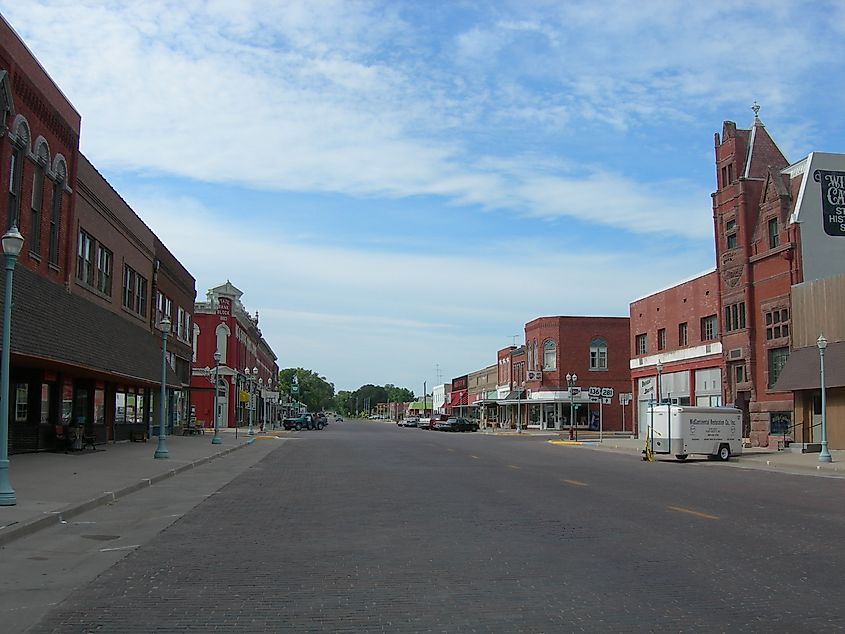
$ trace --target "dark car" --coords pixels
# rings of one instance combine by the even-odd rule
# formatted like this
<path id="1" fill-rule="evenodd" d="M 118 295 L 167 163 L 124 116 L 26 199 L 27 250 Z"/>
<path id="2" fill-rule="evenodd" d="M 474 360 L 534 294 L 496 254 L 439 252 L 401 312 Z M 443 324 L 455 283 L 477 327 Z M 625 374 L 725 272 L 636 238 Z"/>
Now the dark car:
<path id="1" fill-rule="evenodd" d="M 461 417 L 451 417 L 446 422 L 447 427 L 446 431 L 467 432 L 478 431 L 478 424 Z"/>
<path id="2" fill-rule="evenodd" d="M 321 421 L 312 414 L 307 413 L 297 416 L 284 419 L 283 424 L 284 429 L 289 430 L 294 429 L 298 431 L 304 428 L 309 430 L 313 429 L 322 430 L 325 425 L 325 422 Z"/>

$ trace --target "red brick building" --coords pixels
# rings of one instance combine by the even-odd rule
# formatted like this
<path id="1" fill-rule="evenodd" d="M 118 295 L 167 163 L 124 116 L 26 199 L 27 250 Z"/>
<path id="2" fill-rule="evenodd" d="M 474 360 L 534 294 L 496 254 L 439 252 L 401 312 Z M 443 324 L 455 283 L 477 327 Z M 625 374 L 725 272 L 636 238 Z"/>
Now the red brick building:
<path id="1" fill-rule="evenodd" d="M 527 426 L 548 429 L 584 429 L 622 431 L 622 413 L 618 395 L 627 391 L 631 384 L 628 353 L 630 342 L 629 317 L 600 317 L 554 316 L 536 318 L 525 325 L 526 375 L 524 405 Z M 580 393 L 571 399 L 566 374 L 575 374 Z"/>
<path id="2" fill-rule="evenodd" d="M 206 301 L 196 303 L 194 313 L 193 342 L 195 353 L 192 377 L 191 403 L 197 423 L 208 427 L 214 424 L 214 409 L 213 370 L 215 366 L 214 352 L 220 353 L 217 401 L 220 428 L 247 425 L 251 419 L 256 430 L 263 421 L 277 422 L 281 411 L 278 392 L 279 370 L 276 356 L 263 337 L 258 325 L 258 313 L 253 316 L 246 311 L 241 301 L 243 293 L 228 282 L 208 291 Z"/>
<path id="3" fill-rule="evenodd" d="M 98 442 L 128 438 L 133 428 L 148 432 L 158 420 L 158 390 L 162 371 L 161 338 L 152 321 L 150 305 L 156 253 L 153 234 L 78 151 L 81 117 L 6 21 L 0 16 L 0 111 L 4 125 L 0 141 L 0 185 L 7 194 L 0 198 L 0 217 L 18 226 L 25 240 L 15 271 L 12 303 L 9 450 L 14 453 L 52 449 L 65 438 L 86 436 Z M 123 261 L 132 262 L 134 271 L 148 283 L 126 287 L 121 276 Z M 166 379 L 171 395 L 183 386 L 170 367 Z M 189 288 L 194 282 L 187 274 L 181 281 Z"/>
<path id="4" fill-rule="evenodd" d="M 682 402 L 715 404 L 711 374 L 721 365 L 721 403 L 738 407 L 744 412 L 745 434 L 754 446 L 767 446 L 771 439 L 795 438 L 795 424 L 804 424 L 802 439 L 813 438 L 813 431 L 805 426 L 810 417 L 804 411 L 796 422 L 792 387 L 801 388 L 803 401 L 812 402 L 813 394 L 807 395 L 809 382 L 777 381 L 794 347 L 792 297 L 795 287 L 845 274 L 845 195 L 845 155 L 815 152 L 791 165 L 758 118 L 758 106 L 750 129 L 738 129 L 733 121 L 725 121 L 721 134 L 715 134 L 716 191 L 712 196 L 715 240 L 718 305 L 714 305 L 711 274 L 632 303 L 632 367 L 640 410 L 654 389 L 649 377 L 657 378 L 656 361 L 663 361 L 661 395 Z M 681 319 L 688 323 L 688 345 L 673 348 L 673 330 Z M 703 393 L 697 374 L 707 371 Z M 678 306 L 679 299 L 694 303 L 688 310 Z M 804 323 L 821 324 L 822 320 L 809 318 Z M 806 332 L 801 345 L 813 338 Z M 813 310 L 826 311 L 823 304 Z M 717 365 L 713 355 L 722 357 Z"/>
<path id="5" fill-rule="evenodd" d="M 630 363 L 634 411 L 631 421 L 636 420 L 639 435 L 645 435 L 647 423 L 645 413 L 649 404 L 670 399 L 675 404 L 706 406 L 722 405 L 723 361 L 718 329 L 719 303 L 719 277 L 717 271 L 713 271 L 635 301 L 630 306 L 631 342 Z"/>

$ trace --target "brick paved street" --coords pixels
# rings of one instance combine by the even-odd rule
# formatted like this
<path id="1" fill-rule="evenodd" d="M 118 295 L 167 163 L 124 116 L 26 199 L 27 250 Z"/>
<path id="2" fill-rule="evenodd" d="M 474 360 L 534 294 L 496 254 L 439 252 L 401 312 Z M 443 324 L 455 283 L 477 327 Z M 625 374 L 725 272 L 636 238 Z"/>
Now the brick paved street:
<path id="1" fill-rule="evenodd" d="M 550 445 L 541 439 L 427 432 L 374 423 L 344 423 L 288 442 L 55 608 L 32 632 L 236 631 L 241 632 L 705 632 L 730 631 L 805 632 L 845 628 L 842 536 L 845 532 L 845 494 L 840 480 L 730 469 L 708 462 L 647 464 L 635 456 Z"/>

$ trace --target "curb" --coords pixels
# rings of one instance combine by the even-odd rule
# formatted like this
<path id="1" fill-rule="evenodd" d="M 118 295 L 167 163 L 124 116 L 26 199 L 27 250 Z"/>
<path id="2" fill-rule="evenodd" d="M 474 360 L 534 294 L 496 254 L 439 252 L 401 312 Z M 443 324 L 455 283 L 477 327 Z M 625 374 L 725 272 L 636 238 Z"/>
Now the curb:
<path id="1" fill-rule="evenodd" d="M 47 512 L 43 517 L 21 523 L 0 531 L 0 549 L 15 540 L 28 536 L 43 529 L 63 522 L 95 508 L 114 502 L 133 493 L 175 476 L 185 471 L 198 467 L 218 458 L 224 457 L 230 453 L 253 444 L 254 440 L 247 442 L 184 464 L 149 478 L 144 478 L 134 483 L 115 491 L 106 491 L 94 498 L 69 505 L 61 509 Z"/>

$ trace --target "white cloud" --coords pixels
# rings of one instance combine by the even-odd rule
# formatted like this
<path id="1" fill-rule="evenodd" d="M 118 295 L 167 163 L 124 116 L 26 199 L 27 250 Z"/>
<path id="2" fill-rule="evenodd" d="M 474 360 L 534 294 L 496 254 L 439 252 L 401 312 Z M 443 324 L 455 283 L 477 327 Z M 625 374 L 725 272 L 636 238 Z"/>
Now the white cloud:
<path id="1" fill-rule="evenodd" d="M 624 5 L 609 13 L 586 3 L 541 15 L 530 9 L 517 20 L 502 8 L 457 36 L 462 60 L 474 59 L 470 68 L 426 58 L 414 30 L 389 6 L 366 2 L 314 2 L 112 3 L 42 2 L 0 4 L 83 115 L 83 149 L 99 165 L 110 168 L 159 172 L 210 182 L 230 182 L 268 189 L 396 197 L 434 194 L 461 203 L 537 216 L 564 216 L 639 232 L 707 237 L 705 223 L 677 223 L 677 207 L 690 208 L 689 195 L 677 201 L 662 193 L 664 182 L 646 185 L 617 176 L 601 166 L 565 174 L 491 169 L 499 158 L 518 160 L 519 150 L 477 150 L 461 133 L 481 130 L 487 124 L 543 127 L 566 139 L 574 120 L 601 122 L 623 130 L 643 118 L 678 113 L 689 99 L 730 99 L 714 87 L 725 80 L 720 64 L 736 52 L 720 43 L 724 37 L 698 42 L 695 54 L 685 53 L 684 41 L 699 34 L 699 20 L 720 18 L 725 10 L 625 10 Z M 508 68 L 510 64 L 558 87 L 556 93 L 533 90 Z M 615 215 L 588 200 L 599 191 L 623 192 L 630 200 L 614 200 Z M 757 28 L 742 38 L 764 46 L 762 65 L 779 51 Z M 538 47 L 514 48 L 524 34 L 540 37 Z M 761 95 L 775 94 L 771 74 Z M 798 48 L 806 44 L 799 33 L 788 38 Z M 509 61 L 496 60 L 499 49 Z"/>
<path id="2" fill-rule="evenodd" d="M 645 253 L 622 249 L 595 250 L 595 245 L 573 243 L 564 251 L 548 251 L 542 239 L 502 242 L 462 254 L 435 256 L 423 249 L 371 252 L 353 247 L 340 248 L 315 242 L 292 240 L 281 218 L 269 223 L 246 215 L 223 220 L 191 198 L 173 199 L 130 190 L 125 198 L 196 278 L 198 295 L 228 279 L 244 292 L 243 301 L 247 310 L 260 312 L 262 331 L 284 366 L 312 367 L 344 387 L 357 387 L 356 380 L 410 383 L 422 370 L 439 362 L 456 375 L 494 363 L 496 350 L 508 344 L 510 334 L 522 332 L 523 323 L 541 315 L 570 314 L 626 316 L 630 299 L 673 282 L 681 272 L 701 270 L 700 253 L 674 253 L 655 243 Z M 478 272 L 468 276 L 455 276 L 456 271 Z"/>

